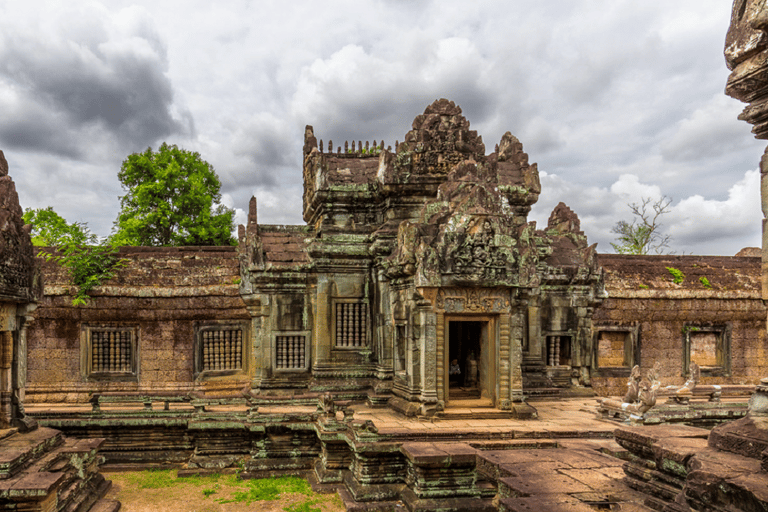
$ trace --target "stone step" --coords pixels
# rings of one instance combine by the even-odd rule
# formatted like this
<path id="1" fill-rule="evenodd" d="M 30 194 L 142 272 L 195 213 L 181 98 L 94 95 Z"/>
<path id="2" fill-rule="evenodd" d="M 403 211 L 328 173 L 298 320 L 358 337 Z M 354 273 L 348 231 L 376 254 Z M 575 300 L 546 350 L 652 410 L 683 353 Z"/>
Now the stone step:
<path id="1" fill-rule="evenodd" d="M 117 512 L 121 509 L 121 504 L 119 501 L 107 499 L 103 499 L 97 501 L 91 508 L 89 512 Z"/>
<path id="2" fill-rule="evenodd" d="M 454 412 L 446 411 L 439 413 L 435 416 L 435 420 L 465 420 L 516 419 L 515 412 L 490 409 L 485 411 L 467 412 Z"/>
<path id="3" fill-rule="evenodd" d="M 67 475 L 62 472 L 51 473 L 45 472 L 34 472 L 21 474 L 11 479 L 0 481 L 0 511 L 28 511 L 33 512 L 40 511 L 57 510 L 56 489 L 67 480 Z"/>
<path id="4" fill-rule="evenodd" d="M 31 512 L 44 511 L 77 512 L 89 510 L 93 504 L 105 494 L 112 484 L 97 472 L 100 459 L 98 451 L 105 439 L 84 439 L 64 438 L 61 432 L 50 428 L 40 428 L 30 432 L 16 435 L 0 441 L 0 459 L 4 459 L 6 469 L 13 468 L 0 483 L 0 511 L 11 510 L 16 512 L 27 511 Z"/>
<path id="5" fill-rule="evenodd" d="M 31 432 L 24 434 L 17 433 L 0 440 L 0 480 L 11 478 L 34 461 L 42 457 L 63 442 L 63 435 L 60 431 L 49 428 L 39 428 Z"/>

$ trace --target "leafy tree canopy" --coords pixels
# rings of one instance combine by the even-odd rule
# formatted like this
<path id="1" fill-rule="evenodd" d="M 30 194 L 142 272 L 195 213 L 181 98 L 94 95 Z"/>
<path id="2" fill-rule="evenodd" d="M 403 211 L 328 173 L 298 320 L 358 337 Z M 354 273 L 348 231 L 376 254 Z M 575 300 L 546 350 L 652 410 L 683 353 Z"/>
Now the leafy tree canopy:
<path id="1" fill-rule="evenodd" d="M 203 245 L 232 245 L 236 243 L 231 234 L 234 227 L 234 211 L 219 204 L 221 183 L 212 166 L 201 158 L 199 154 L 163 143 L 156 153 L 150 147 L 144 152 L 130 155 L 122 164 L 118 177 L 127 194 L 121 198 L 121 211 L 116 222 L 116 231 L 112 237 L 113 243 L 117 245 L 166 246 Z"/>
<path id="2" fill-rule="evenodd" d="M 85 305 L 89 297 L 90 291 L 104 281 L 115 277 L 117 269 L 126 265 L 126 261 L 117 258 L 117 249 L 107 240 L 99 241 L 99 237 L 91 232 L 85 223 L 69 223 L 54 211 L 51 206 L 44 209 L 26 209 L 23 218 L 24 222 L 32 225 L 32 240 L 34 245 L 53 247 L 55 251 L 41 251 L 38 256 L 57 263 L 68 270 L 71 284 L 76 288 L 72 301 L 73 305 Z"/>
<path id="3" fill-rule="evenodd" d="M 618 254 L 633 254 L 644 255 L 650 252 L 660 254 L 669 247 L 671 236 L 662 234 L 661 229 L 660 217 L 669 212 L 672 199 L 663 196 L 654 203 L 651 198 L 642 198 L 640 203 L 629 204 L 630 209 L 635 217 L 631 223 L 623 220 L 617 222 L 610 232 L 617 234 L 617 243 L 610 244 Z"/>
<path id="4" fill-rule="evenodd" d="M 22 216 L 24 223 L 32 225 L 32 243 L 36 246 L 47 246 L 52 247 L 63 246 L 69 243 L 81 245 L 97 243 L 97 237 L 89 232 L 86 224 L 77 222 L 70 224 L 50 207 L 37 209 L 27 208 Z"/>

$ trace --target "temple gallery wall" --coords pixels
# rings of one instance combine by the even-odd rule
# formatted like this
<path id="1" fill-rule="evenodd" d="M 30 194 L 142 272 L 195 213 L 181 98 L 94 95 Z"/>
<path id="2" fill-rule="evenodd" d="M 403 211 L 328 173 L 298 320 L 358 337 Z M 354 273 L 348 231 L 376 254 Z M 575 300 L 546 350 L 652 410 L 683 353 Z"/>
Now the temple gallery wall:
<path id="1" fill-rule="evenodd" d="M 520 142 L 508 132 L 490 152 L 454 103 L 439 99 L 414 119 L 413 128 L 395 148 L 368 143 L 336 148 L 317 139 L 311 126 L 305 130 L 303 226 L 259 225 L 255 198 L 251 202 L 247 225 L 240 228 L 238 248 L 123 248 L 120 255 L 130 263 L 96 291 L 87 306 L 72 307 L 66 273 L 54 263 L 40 262 L 45 288 L 33 318 L 25 316 L 27 402 L 86 402 L 93 392 L 240 393 L 243 389 L 269 396 L 332 392 L 356 397 L 411 415 L 429 415 L 472 399 L 514 415 L 527 396 L 622 395 L 632 366 L 650 367 L 659 360 L 664 382 L 677 385 L 686 380 L 692 362 L 701 367 L 701 383 L 754 384 L 768 372 L 760 257 L 632 256 L 598 254 L 580 228 L 578 216 L 561 202 L 552 213 L 547 226 L 538 227 L 526 218 L 541 192 L 536 164 L 530 164 Z"/>

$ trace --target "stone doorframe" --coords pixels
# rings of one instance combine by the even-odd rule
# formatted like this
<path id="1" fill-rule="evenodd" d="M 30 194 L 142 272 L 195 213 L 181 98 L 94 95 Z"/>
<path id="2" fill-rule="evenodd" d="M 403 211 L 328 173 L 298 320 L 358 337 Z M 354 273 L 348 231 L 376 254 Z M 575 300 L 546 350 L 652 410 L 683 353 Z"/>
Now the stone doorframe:
<path id="1" fill-rule="evenodd" d="M 524 311 L 514 298 L 516 289 L 506 288 L 423 288 L 418 291 L 432 304 L 435 315 L 435 389 L 439 406 L 446 407 L 446 386 L 448 382 L 447 339 L 448 322 L 452 319 L 488 321 L 489 343 L 496 355 L 492 363 L 498 383 L 494 399 L 494 406 L 503 410 L 512 410 L 512 401 L 522 401 L 522 340 L 525 322 Z"/>
<path id="2" fill-rule="evenodd" d="M 495 386 L 489 390 L 492 394 L 491 399 L 495 407 L 499 407 L 497 399 L 501 386 L 500 379 L 495 378 L 498 374 L 497 368 L 499 360 L 498 344 L 499 330 L 499 315 L 468 315 L 446 314 L 438 314 L 438 322 L 443 322 L 443 327 L 437 329 L 438 334 L 436 342 L 438 362 L 442 358 L 442 365 L 438 364 L 437 373 L 437 384 L 438 400 L 442 401 L 445 407 L 450 407 L 449 377 L 449 323 L 453 321 L 474 321 L 486 323 L 485 329 L 486 339 L 480 340 L 486 344 L 480 350 L 488 350 L 489 357 L 486 371 L 490 374 L 485 378 L 490 382 L 496 382 Z"/>

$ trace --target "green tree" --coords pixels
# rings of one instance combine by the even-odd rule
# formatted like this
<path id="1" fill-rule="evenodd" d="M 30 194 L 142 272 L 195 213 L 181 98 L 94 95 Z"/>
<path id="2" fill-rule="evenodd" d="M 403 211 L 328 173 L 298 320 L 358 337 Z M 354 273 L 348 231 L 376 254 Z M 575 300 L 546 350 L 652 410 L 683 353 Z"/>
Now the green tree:
<path id="1" fill-rule="evenodd" d="M 27 208 L 22 216 L 24 223 L 32 225 L 32 243 L 36 246 L 47 246 L 52 247 L 61 246 L 71 242 L 76 244 L 83 245 L 89 243 L 89 234 L 87 226 L 81 223 L 74 223 L 70 224 L 62 217 L 54 211 L 52 207 L 48 207 L 43 209 L 35 209 Z"/>
<path id="2" fill-rule="evenodd" d="M 121 197 L 121 211 L 116 222 L 116 232 L 112 235 L 113 243 L 120 245 L 170 246 L 197 245 L 232 245 L 236 243 L 231 234 L 234 227 L 234 211 L 219 204 L 221 183 L 212 166 L 196 153 L 163 143 L 156 153 L 149 147 L 145 152 L 132 154 L 123 162 L 118 177 L 127 194 Z"/>
<path id="3" fill-rule="evenodd" d="M 34 245 L 52 247 L 50 251 L 42 250 L 38 256 L 57 263 L 68 270 L 71 284 L 77 288 L 72 301 L 73 305 L 85 305 L 89 297 L 90 291 L 104 281 L 114 277 L 117 269 L 125 265 L 126 261 L 117 257 L 117 249 L 107 240 L 99 240 L 99 237 L 91 232 L 85 223 L 69 223 L 54 211 L 51 206 L 44 209 L 26 209 L 23 218 L 24 222 L 32 225 L 32 240 Z"/>
<path id="4" fill-rule="evenodd" d="M 660 230 L 662 225 L 659 220 L 662 215 L 669 213 L 672 199 L 663 196 L 654 203 L 651 198 L 641 198 L 641 203 L 632 203 L 628 205 L 635 217 L 631 223 L 622 220 L 617 222 L 610 232 L 617 234 L 617 243 L 610 244 L 618 254 L 632 254 L 645 255 L 652 251 L 657 254 L 661 254 L 668 247 L 672 236 L 663 234 Z"/>

